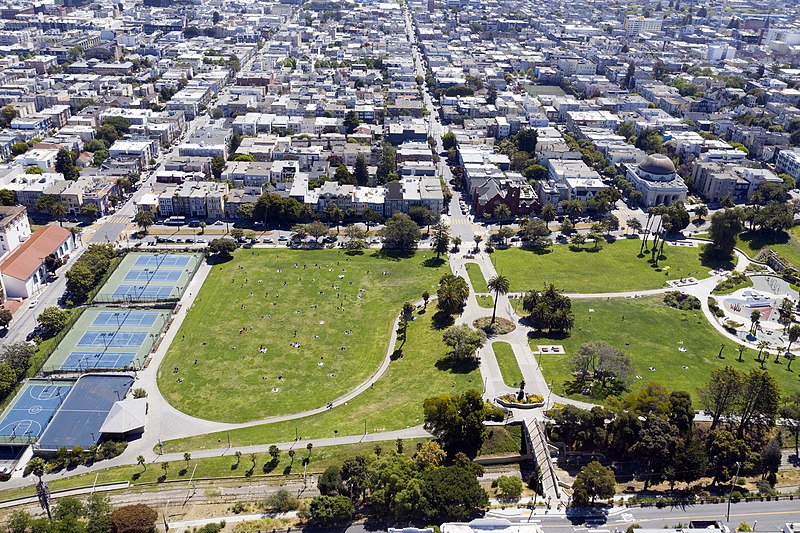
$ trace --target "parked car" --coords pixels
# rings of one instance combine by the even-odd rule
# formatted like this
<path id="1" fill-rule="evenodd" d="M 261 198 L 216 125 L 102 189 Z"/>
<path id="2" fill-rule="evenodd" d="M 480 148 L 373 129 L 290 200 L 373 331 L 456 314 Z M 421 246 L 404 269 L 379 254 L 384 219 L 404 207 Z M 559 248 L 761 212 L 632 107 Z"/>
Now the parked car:
<path id="1" fill-rule="evenodd" d="M 288 237 L 284 236 L 286 235 L 282 235 L 277 239 L 281 242 L 284 242 L 288 240 Z"/>
<path id="2" fill-rule="evenodd" d="M 192 228 L 196 228 L 200 226 L 200 221 L 196 219 L 193 219 L 189 221 L 188 226 Z"/>
<path id="3" fill-rule="evenodd" d="M 39 301 L 38 299 L 34 299 L 29 302 L 29 308 L 32 309 L 36 307 L 38 305 Z"/>

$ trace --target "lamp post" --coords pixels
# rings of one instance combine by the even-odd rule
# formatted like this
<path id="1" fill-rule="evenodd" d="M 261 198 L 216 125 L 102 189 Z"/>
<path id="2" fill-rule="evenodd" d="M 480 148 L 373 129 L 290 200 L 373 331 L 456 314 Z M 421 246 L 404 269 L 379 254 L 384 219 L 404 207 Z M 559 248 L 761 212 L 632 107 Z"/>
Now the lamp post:
<path id="1" fill-rule="evenodd" d="M 730 508 L 732 495 L 736 481 L 738 477 L 740 471 L 741 463 L 737 461 L 737 468 L 736 473 L 731 482 L 731 486 L 729 494 L 727 503 L 726 522 L 729 522 L 730 518 Z"/>

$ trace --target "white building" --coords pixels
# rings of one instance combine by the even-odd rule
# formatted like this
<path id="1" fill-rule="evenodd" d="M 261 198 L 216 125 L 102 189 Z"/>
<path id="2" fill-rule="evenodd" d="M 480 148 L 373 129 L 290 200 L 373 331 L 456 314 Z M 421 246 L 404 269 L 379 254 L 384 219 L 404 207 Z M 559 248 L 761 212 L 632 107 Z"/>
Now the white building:
<path id="1" fill-rule="evenodd" d="M 31 230 L 28 219 L 26 208 L 19 206 L 12 206 L 10 207 L 0 206 L 0 259 L 13 252 L 24 242 L 31 236 Z"/>
<path id="2" fill-rule="evenodd" d="M 654 154 L 646 157 L 637 165 L 625 165 L 626 171 L 626 177 L 642 195 L 641 203 L 646 207 L 671 204 L 677 201 L 685 201 L 688 191 L 683 179 L 678 176 L 674 165 L 671 159 L 661 154 Z"/>
<path id="3" fill-rule="evenodd" d="M 27 298 L 36 293 L 46 281 L 48 275 L 44 260 L 51 254 L 62 259 L 74 250 L 75 246 L 74 236 L 70 231 L 57 225 L 48 225 L 36 232 L 0 263 L 0 270 L 6 290 L 6 298 Z"/>
<path id="4" fill-rule="evenodd" d="M 625 28 L 627 36 L 633 36 L 644 33 L 661 32 L 663 20 L 658 18 L 645 18 L 641 16 L 628 16 L 625 21 Z"/>
<path id="5" fill-rule="evenodd" d="M 778 173 L 785 173 L 790 175 L 796 180 L 800 180 L 800 150 L 796 149 L 789 149 L 785 150 L 782 150 L 778 155 L 776 162 L 776 169 Z"/>

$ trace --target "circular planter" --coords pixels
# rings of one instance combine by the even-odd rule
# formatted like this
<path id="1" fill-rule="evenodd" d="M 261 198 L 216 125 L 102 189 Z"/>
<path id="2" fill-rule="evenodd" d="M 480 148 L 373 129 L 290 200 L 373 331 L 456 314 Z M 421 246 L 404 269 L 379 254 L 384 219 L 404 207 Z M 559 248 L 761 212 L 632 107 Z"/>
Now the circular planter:
<path id="1" fill-rule="evenodd" d="M 544 401 L 535 403 L 520 403 L 508 401 L 504 400 L 498 397 L 494 400 L 500 405 L 507 408 L 524 409 L 531 409 L 540 408 L 544 406 Z"/>

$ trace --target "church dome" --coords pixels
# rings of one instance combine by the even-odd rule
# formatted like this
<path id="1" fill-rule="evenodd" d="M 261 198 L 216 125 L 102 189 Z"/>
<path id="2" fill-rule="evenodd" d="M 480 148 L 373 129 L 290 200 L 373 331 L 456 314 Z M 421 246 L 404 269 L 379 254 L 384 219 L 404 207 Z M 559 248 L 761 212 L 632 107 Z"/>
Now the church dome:
<path id="1" fill-rule="evenodd" d="M 674 164 L 670 158 L 661 154 L 653 154 L 648 156 L 639 163 L 638 167 L 641 172 L 647 173 L 653 175 L 667 175 L 674 174 L 676 171 Z"/>

